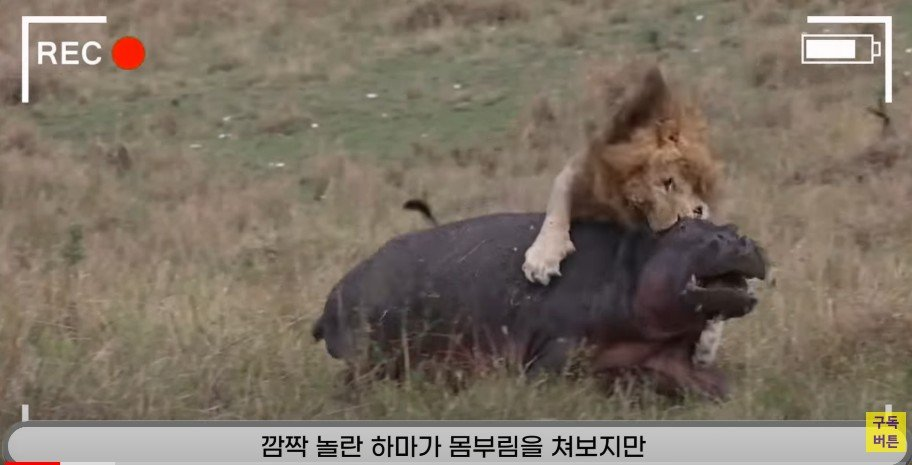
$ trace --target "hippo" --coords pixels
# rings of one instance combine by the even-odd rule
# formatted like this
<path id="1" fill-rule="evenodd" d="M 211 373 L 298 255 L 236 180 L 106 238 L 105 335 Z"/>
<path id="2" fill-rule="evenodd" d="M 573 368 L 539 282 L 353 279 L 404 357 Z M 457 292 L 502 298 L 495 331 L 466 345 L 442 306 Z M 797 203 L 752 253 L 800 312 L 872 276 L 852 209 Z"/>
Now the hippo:
<path id="1" fill-rule="evenodd" d="M 724 375 L 714 367 L 694 366 L 690 356 L 708 320 L 738 318 L 751 312 L 758 301 L 748 286 L 749 278 L 765 279 L 767 265 L 763 250 L 752 240 L 739 235 L 734 225 L 718 225 L 699 219 L 683 219 L 662 233 L 595 221 L 575 222 L 569 230 L 577 251 L 562 264 L 562 276 L 549 287 L 529 283 L 520 271 L 525 251 L 535 238 L 544 215 L 532 213 L 505 213 L 478 217 L 401 235 L 387 242 L 376 253 L 353 268 L 332 289 L 311 333 L 317 341 L 324 340 L 329 355 L 386 377 L 399 378 L 421 364 L 433 363 L 438 370 L 506 361 L 520 368 L 523 374 L 566 373 L 569 367 L 582 365 L 584 372 L 609 376 L 631 372 L 652 374 L 657 389 L 664 393 L 694 393 L 716 399 L 726 398 L 728 390 Z"/>

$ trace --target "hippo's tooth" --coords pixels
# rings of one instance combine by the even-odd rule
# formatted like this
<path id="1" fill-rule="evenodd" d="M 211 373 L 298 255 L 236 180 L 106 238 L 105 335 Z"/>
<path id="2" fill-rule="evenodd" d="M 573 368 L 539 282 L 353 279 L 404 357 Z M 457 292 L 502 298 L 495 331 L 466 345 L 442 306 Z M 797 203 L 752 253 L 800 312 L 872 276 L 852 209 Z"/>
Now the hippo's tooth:
<path id="1" fill-rule="evenodd" d="M 685 287 L 685 291 L 684 292 L 696 290 L 701 289 L 703 289 L 703 287 L 699 285 L 696 277 L 692 274 L 690 279 L 687 283 Z"/>
<path id="2" fill-rule="evenodd" d="M 692 274 L 690 278 L 685 285 L 684 289 L 680 293 L 681 296 L 686 295 L 693 292 L 705 290 L 705 288 L 699 285 L 695 274 Z"/>
<path id="3" fill-rule="evenodd" d="M 703 308 L 703 306 L 702 304 L 698 304 L 695 309 L 695 312 L 699 313 L 702 312 Z"/>

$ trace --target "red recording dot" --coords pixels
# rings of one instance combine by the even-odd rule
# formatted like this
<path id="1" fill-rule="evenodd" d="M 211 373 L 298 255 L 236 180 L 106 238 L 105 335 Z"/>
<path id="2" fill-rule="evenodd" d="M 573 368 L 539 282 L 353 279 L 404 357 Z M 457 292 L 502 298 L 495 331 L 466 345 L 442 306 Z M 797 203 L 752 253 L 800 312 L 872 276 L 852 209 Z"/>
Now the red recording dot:
<path id="1" fill-rule="evenodd" d="M 140 40 L 131 36 L 124 36 L 116 41 L 112 49 L 112 58 L 115 64 L 120 68 L 126 70 L 132 70 L 138 68 L 142 65 L 145 57 L 145 48 Z"/>

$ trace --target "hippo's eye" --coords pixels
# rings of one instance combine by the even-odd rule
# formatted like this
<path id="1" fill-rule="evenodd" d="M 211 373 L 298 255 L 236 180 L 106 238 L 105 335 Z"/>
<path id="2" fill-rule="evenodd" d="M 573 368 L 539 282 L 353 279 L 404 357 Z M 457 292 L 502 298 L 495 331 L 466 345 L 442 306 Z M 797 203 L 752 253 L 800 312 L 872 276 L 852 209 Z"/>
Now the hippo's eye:
<path id="1" fill-rule="evenodd" d="M 663 187 L 664 187 L 666 191 L 670 191 L 675 187 L 675 183 L 673 178 L 670 177 L 663 180 Z"/>

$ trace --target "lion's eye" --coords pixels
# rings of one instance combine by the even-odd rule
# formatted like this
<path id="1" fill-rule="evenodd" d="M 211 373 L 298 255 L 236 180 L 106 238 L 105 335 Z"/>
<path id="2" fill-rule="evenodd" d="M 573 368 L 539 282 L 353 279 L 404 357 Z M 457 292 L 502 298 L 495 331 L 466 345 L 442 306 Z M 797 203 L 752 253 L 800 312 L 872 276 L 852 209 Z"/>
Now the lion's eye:
<path id="1" fill-rule="evenodd" d="M 675 185 L 674 179 L 672 178 L 667 178 L 663 180 L 663 185 L 667 192 L 673 189 Z"/>

